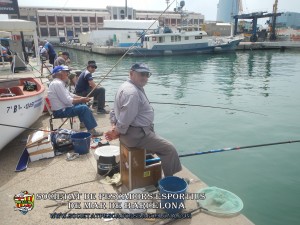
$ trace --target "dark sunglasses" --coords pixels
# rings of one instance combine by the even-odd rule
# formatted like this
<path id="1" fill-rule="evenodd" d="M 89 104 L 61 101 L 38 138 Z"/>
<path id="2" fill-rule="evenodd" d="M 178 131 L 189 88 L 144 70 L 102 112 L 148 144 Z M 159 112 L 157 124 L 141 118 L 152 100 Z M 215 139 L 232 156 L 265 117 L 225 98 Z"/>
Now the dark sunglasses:
<path id="1" fill-rule="evenodd" d="M 147 72 L 139 72 L 140 75 L 144 77 L 146 76 L 148 79 L 151 75 L 151 73 Z"/>
<path id="2" fill-rule="evenodd" d="M 91 66 L 89 67 L 97 69 L 97 66 Z"/>

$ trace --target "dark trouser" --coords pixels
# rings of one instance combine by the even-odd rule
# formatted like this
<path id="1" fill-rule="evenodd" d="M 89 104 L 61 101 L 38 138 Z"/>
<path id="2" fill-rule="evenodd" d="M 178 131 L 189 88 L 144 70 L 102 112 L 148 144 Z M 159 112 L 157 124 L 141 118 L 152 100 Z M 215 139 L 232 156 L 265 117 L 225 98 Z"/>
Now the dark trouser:
<path id="1" fill-rule="evenodd" d="M 94 105 L 96 105 L 98 106 L 98 110 L 100 110 L 104 109 L 105 105 L 105 88 L 101 87 L 97 88 L 88 96 L 90 97 L 94 97 Z M 85 97 L 90 93 L 92 89 L 90 88 L 86 91 L 78 93 L 76 91 L 76 95 L 82 96 Z"/>
<path id="2" fill-rule="evenodd" d="M 54 65 L 54 62 L 56 58 L 56 54 L 54 55 L 49 55 L 49 63 L 53 65 Z"/>
<path id="3" fill-rule="evenodd" d="M 66 108 L 63 110 L 58 110 L 53 112 L 54 117 L 57 118 L 61 118 L 78 116 L 80 121 L 83 122 L 88 131 L 96 127 L 97 126 L 97 122 L 96 122 L 94 117 L 90 109 L 84 104 L 78 104 L 71 107 Z"/>
<path id="4" fill-rule="evenodd" d="M 164 176 L 171 176 L 178 172 L 182 169 L 178 154 L 173 144 L 159 136 L 154 133 L 153 127 L 129 127 L 125 135 L 120 135 L 120 141 L 129 147 L 135 147 L 139 148 L 146 149 L 147 153 L 151 153 L 156 154 L 160 157 L 161 161 L 162 169 L 164 173 Z"/>

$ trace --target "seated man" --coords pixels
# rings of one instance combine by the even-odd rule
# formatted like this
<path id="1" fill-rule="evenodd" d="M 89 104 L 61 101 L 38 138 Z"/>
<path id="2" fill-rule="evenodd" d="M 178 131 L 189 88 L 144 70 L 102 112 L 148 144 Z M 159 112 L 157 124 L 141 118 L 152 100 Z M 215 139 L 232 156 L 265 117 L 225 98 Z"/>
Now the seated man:
<path id="1" fill-rule="evenodd" d="M 96 62 L 94 61 L 88 61 L 87 69 L 81 73 L 76 84 L 75 89 L 75 93 L 80 96 L 87 96 L 91 91 L 93 92 L 89 95 L 94 98 L 93 107 L 97 107 L 97 113 L 100 114 L 104 114 L 108 112 L 104 109 L 105 105 L 105 89 L 102 87 L 97 87 L 97 86 L 93 79 L 92 73 L 94 73 L 97 68 Z"/>
<path id="2" fill-rule="evenodd" d="M 64 65 L 68 66 L 70 65 L 69 54 L 68 52 L 62 52 L 61 55 L 60 55 L 55 59 L 54 64 L 54 68 L 55 66 Z"/>
<path id="3" fill-rule="evenodd" d="M 112 125 L 112 129 L 105 134 L 106 139 L 110 141 L 117 138 L 128 147 L 135 147 L 143 149 L 146 149 L 147 153 L 156 153 L 160 158 L 163 171 L 165 176 L 172 176 L 182 169 L 178 154 L 175 147 L 172 143 L 161 137 L 155 133 L 153 124 L 154 118 L 154 111 L 148 99 L 144 90 L 144 86 L 146 85 L 151 74 L 147 65 L 143 63 L 136 63 L 130 68 L 129 80 L 123 83 L 119 88 L 115 97 L 114 108 L 111 112 L 110 118 Z"/>
<path id="4" fill-rule="evenodd" d="M 53 116 L 56 118 L 61 118 L 78 116 L 80 121 L 83 122 L 88 131 L 94 136 L 101 136 L 103 133 L 95 130 L 97 123 L 91 111 L 86 104 L 79 104 L 82 103 L 86 103 L 91 100 L 87 97 L 83 97 L 75 95 L 69 92 L 65 86 L 65 82 L 67 82 L 70 69 L 66 66 L 56 66 L 53 70 L 52 75 L 53 73 L 54 80 L 50 83 L 48 91 L 48 97 L 51 103 L 51 107 L 53 111 Z"/>

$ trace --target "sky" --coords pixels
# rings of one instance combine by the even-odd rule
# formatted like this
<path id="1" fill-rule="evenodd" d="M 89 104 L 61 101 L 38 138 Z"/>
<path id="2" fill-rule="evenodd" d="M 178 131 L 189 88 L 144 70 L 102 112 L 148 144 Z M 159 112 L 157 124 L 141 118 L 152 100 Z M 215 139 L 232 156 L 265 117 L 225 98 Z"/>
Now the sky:
<path id="1" fill-rule="evenodd" d="M 79 7 L 102 8 L 106 8 L 106 6 L 124 6 L 126 1 L 126 0 L 38 0 L 18 0 L 19 6 L 52 6 L 65 8 L 72 7 Z M 216 20 L 217 10 L 217 5 L 220 0 L 185 0 L 185 5 L 184 9 L 193 12 L 201 13 L 205 16 L 205 20 Z M 243 8 L 244 13 L 247 13 L 261 11 L 266 11 L 270 13 L 272 12 L 273 6 L 275 0 L 242 0 Z M 144 9 L 164 11 L 167 6 L 166 0 L 127 0 L 127 3 L 128 7 L 132 7 L 140 10 Z M 278 0 L 278 12 L 284 12 L 288 11 L 293 12 L 300 12 L 300 0 Z M 175 2 L 170 6 L 169 10 L 173 10 L 176 6 L 176 0 L 169 0 L 170 3 Z M 177 0 L 179 5 L 180 0 Z"/>

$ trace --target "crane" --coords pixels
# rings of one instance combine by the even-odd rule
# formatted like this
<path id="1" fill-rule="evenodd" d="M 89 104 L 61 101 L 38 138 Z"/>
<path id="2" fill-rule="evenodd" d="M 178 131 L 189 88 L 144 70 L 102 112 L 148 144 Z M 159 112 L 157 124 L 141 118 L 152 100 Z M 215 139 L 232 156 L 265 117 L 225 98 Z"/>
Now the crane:
<path id="1" fill-rule="evenodd" d="M 275 31 L 277 12 L 278 0 L 275 0 L 275 3 L 273 5 L 273 12 L 272 21 L 269 26 L 270 26 L 270 40 L 272 41 L 276 40 L 276 35 Z"/>

